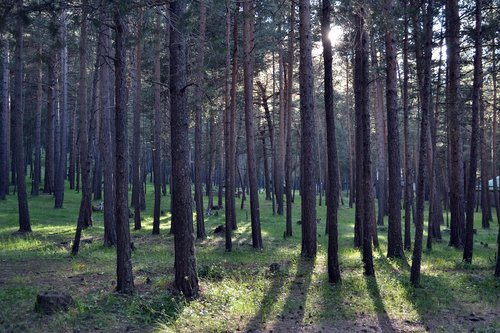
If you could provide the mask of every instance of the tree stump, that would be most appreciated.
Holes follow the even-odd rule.
[[[37,295],[35,306],[35,311],[46,314],[52,314],[58,311],[67,311],[70,307],[74,305],[74,300],[70,295],[60,292],[46,292]]]

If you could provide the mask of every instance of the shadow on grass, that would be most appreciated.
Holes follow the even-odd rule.
[[[365,279],[368,291],[376,312],[379,325],[380,329],[384,332],[393,332],[395,331],[384,305],[382,299],[376,278],[375,276],[365,276]]]
[[[280,323],[278,325],[283,327],[291,332],[300,330],[303,325],[304,320],[306,316],[305,310],[308,290],[310,286],[315,263],[315,259],[307,258],[300,256],[297,263],[297,271],[288,291],[288,294],[285,300],[282,312],[279,318]],[[310,313],[309,316],[313,316]]]
[[[287,279],[289,270],[288,267],[284,267],[283,271],[278,272],[268,277],[273,280],[272,281],[271,285],[265,292],[263,297],[261,301],[259,310],[255,316],[249,320],[247,327],[247,332],[251,332],[254,330],[259,331],[268,318],[272,311],[273,306],[278,300],[280,294],[281,294]]]

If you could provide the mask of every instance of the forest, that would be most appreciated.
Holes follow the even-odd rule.
[[[498,155],[500,0],[1,0],[0,9],[0,332],[500,332],[500,180]]]

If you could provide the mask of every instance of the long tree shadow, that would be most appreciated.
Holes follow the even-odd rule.
[[[271,285],[265,292],[263,297],[261,301],[259,310],[252,319],[248,322],[247,327],[247,332],[259,331],[266,322],[273,309],[273,306],[277,301],[281,293],[288,276],[289,267],[287,265],[278,271],[273,272],[269,272],[268,278],[272,279]]]
[[[300,330],[304,325],[304,319],[307,314],[305,312],[307,296],[308,291],[310,286],[315,263],[315,259],[307,258],[300,256],[297,263],[297,270],[294,279],[290,282],[290,286],[288,292],[282,311],[278,318],[279,322],[278,325],[283,331],[290,332],[295,332]]]
[[[375,276],[365,276],[366,285],[371,299],[375,308],[380,329],[384,332],[393,332],[395,331],[384,305],[382,299],[376,278]]]

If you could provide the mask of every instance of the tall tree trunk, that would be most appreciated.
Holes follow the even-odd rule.
[[[56,101],[56,81],[55,58],[55,53],[50,51],[50,58],[48,61],[48,84],[47,101],[48,99],[47,108],[47,119],[45,145],[45,163],[44,186],[44,194],[52,194],[54,190],[54,175],[55,149],[55,133]]]
[[[22,12],[23,8],[23,0],[17,0],[17,6],[18,14],[16,19],[15,38],[16,43],[14,77],[14,97],[13,114],[16,116],[12,117],[14,125],[14,133],[16,138],[14,146],[16,171],[17,177],[16,177],[18,205],[19,225],[19,232],[31,232],[30,218],[24,173],[24,133],[23,129],[24,123],[23,88],[23,16]]]
[[[292,189],[293,185],[292,172],[292,144],[291,129],[293,105],[292,106],[293,82],[294,42],[293,44],[295,25],[295,5],[293,1],[290,1],[290,26],[288,38],[288,44],[286,70],[285,74],[286,92],[285,101],[286,99],[286,125],[285,129],[286,133],[285,164],[285,185],[286,207],[286,220],[285,237],[291,237],[293,232],[292,227],[293,224],[292,219]]]
[[[471,139],[470,150],[470,163],[468,179],[466,210],[466,227],[464,241],[464,245],[463,260],[467,263],[472,263],[473,249],[474,208],[475,203],[476,189],[477,157],[479,129],[479,116],[482,106],[483,71],[482,62],[482,37],[481,39],[482,30],[481,26],[482,22],[482,0],[475,0],[475,20],[474,43],[475,50],[474,63],[474,74],[472,104]],[[484,186],[481,192],[486,192]],[[484,216],[483,217],[483,228],[484,226]],[[483,173],[480,174],[483,178]],[[484,214],[484,206],[483,213]]]
[[[372,65],[375,71],[374,80],[375,85],[374,88],[375,95],[374,102],[374,112],[376,127],[376,137],[377,161],[376,170],[377,176],[376,180],[377,188],[378,206],[377,225],[384,225],[384,216],[386,215],[387,187],[386,143],[386,129],[384,113],[383,88],[382,78],[379,73],[379,65],[374,38],[372,34],[370,43],[371,59]]]
[[[326,190],[328,237],[328,275],[330,283],[336,283],[340,281],[340,270],[338,256],[338,238],[337,223],[338,197],[339,193],[337,188],[338,184],[338,166],[335,127],[335,115],[333,105],[333,96],[332,45],[329,37],[332,7],[330,0],[323,0],[322,5],[321,28],[322,36],[324,67],[324,81],[325,99],[324,97],[326,121],[327,153],[328,181]]]
[[[111,31],[106,24],[108,20],[106,13],[103,13],[101,19],[104,23],[99,27],[100,31],[98,44],[99,62],[99,70],[100,124],[99,129],[100,161],[102,165],[104,180],[104,244],[111,247],[117,243],[117,226],[115,216],[115,159],[113,154],[111,125],[112,123],[112,112],[110,85],[110,73],[111,69],[108,62],[109,52],[111,45]]]
[[[116,160],[115,165],[116,185],[115,190],[116,200],[115,213],[117,244],[117,283],[116,290],[121,293],[130,294],[134,292],[134,283],[132,269],[129,223],[128,186],[128,142],[127,127],[126,74],[126,49],[125,45],[126,33],[125,19],[118,6],[114,12],[114,22],[116,30],[115,49],[115,119]]]
[[[433,6],[433,0],[428,0],[425,24],[424,49],[423,56],[417,51],[417,56],[418,67],[420,67],[422,72],[422,79],[419,78],[421,107],[420,146],[418,165],[418,172],[416,198],[415,237],[411,270],[410,281],[413,286],[418,286],[420,282],[420,273],[423,237],[424,211],[424,192],[425,186],[428,140],[428,121],[429,109],[431,105],[431,68],[432,46],[432,28]],[[419,41],[420,39],[418,35],[421,31],[417,30],[415,38],[416,42],[416,50],[420,49]],[[419,11],[416,7],[414,10]]]
[[[284,64],[283,50],[279,50],[279,123],[276,147],[276,156],[275,161],[276,177],[275,181],[277,209],[277,215],[284,215],[284,204],[283,200],[284,190],[283,184],[284,180],[284,161],[285,139],[285,102]]]
[[[135,49],[135,73],[136,78],[133,111],[133,135],[132,170],[132,201],[134,208],[134,229],[137,230],[141,229],[141,197],[142,193],[141,176],[141,163],[140,159],[141,155],[141,131],[142,85],[142,38],[143,10],[140,8],[139,13],[137,33],[137,43]]]
[[[317,150],[316,138],[317,132],[314,105],[314,97],[312,55],[312,44],[311,21],[310,0],[299,0],[300,34],[300,61],[299,76],[300,90],[301,138],[301,169],[300,167],[301,192],[302,250],[301,252],[303,256],[312,258],[316,256],[317,249],[316,194],[316,187]]]
[[[411,219],[412,201],[413,183],[411,167],[411,156],[409,130],[409,99],[408,88],[409,74],[408,55],[409,51],[408,40],[409,36],[408,29],[408,6],[406,0],[404,3],[404,33],[403,56],[403,126],[404,146],[403,150],[404,154],[404,209],[405,213],[404,220],[404,250],[411,250]]]
[[[34,169],[33,177],[31,194],[35,196],[39,196],[39,190],[41,179],[41,132],[42,98],[43,91],[42,68],[42,64],[40,59],[37,63],[37,89],[36,96],[35,119],[35,136]],[[41,47],[39,51],[41,57]]]
[[[388,141],[389,182],[389,210],[388,233],[388,252],[387,256],[390,258],[401,258],[404,256],[401,236],[401,179],[399,131],[398,106],[397,103],[397,68],[396,47],[393,32],[393,20],[394,8],[393,0],[384,0],[384,8],[386,60],[386,93],[387,115]]]
[[[263,246],[262,241],[260,221],[257,174],[256,165],[254,116],[253,107],[253,80],[254,58],[253,52],[254,46],[254,0],[244,0],[243,5],[244,16],[243,27],[243,32],[244,62],[243,66],[244,72],[244,102],[246,139],[247,149],[247,162],[249,182],[252,236],[252,244],[254,249],[261,249]]]
[[[161,23],[161,18],[160,13],[157,13],[155,18],[156,24],[154,35],[154,64],[153,73],[155,82],[154,87],[154,113],[153,136],[153,162],[154,184],[154,199],[153,234],[159,234],[160,232],[161,195],[161,153],[162,149],[161,144],[162,124],[161,103],[161,65],[160,61],[161,45],[160,37]]]
[[[451,214],[450,237],[450,241],[449,245],[460,249],[463,245],[464,209],[464,188],[463,165],[463,145],[460,122],[461,118],[460,83],[460,21],[458,0],[447,0],[446,5],[447,69],[448,77],[447,94],[446,99],[449,143],[450,175],[450,210]]]
[[[195,92],[195,102],[196,106],[195,117],[195,192],[196,218],[197,239],[205,239],[206,237],[204,217],[203,196],[202,179],[202,123],[203,105],[204,83],[204,68],[205,46],[206,14],[206,8],[204,0],[199,0],[199,32],[197,49],[198,48],[196,75],[197,86]]]
[[[356,196],[356,210],[358,221],[358,240],[362,246],[362,254],[364,266],[364,274],[370,276],[375,274],[373,265],[372,250],[372,213],[373,209],[372,194],[371,164],[370,147],[370,128],[369,99],[369,86],[368,43],[368,36],[365,29],[364,8],[360,8],[360,12],[356,14],[355,21],[355,55],[354,78],[355,95],[356,99],[355,104],[357,119],[356,125],[357,139],[357,145],[358,177]]]
[[[89,154],[89,120],[87,108],[87,92],[86,79],[87,75],[86,68],[87,46],[87,12],[86,3],[83,3],[82,12],[82,18],[80,24],[79,66],[79,70],[78,101],[80,117],[79,141],[80,147],[80,160],[82,179],[82,198],[80,204],[79,214],[77,222],[77,227],[72,249],[72,254],[78,253],[82,228],[92,224],[91,189],[90,171],[92,160]]]
[[[233,28],[233,47],[232,51],[230,50],[231,28],[231,12],[229,2],[226,2],[226,56],[225,85],[225,103],[224,124],[225,170],[225,247],[226,251],[232,251],[232,243],[231,236],[232,230],[236,228],[236,205],[235,201],[236,183],[235,171],[236,169],[236,135],[235,131],[236,123],[236,94],[237,72],[238,68],[237,63],[238,29],[238,22],[237,18],[238,10],[238,5],[235,9]],[[231,75],[231,83],[229,86],[229,78]],[[232,53],[232,66],[231,63],[231,51]]]
[[[67,118],[68,108],[68,59],[67,36],[67,13],[63,12],[61,16],[61,37],[63,45],[60,58],[62,94],[62,104],[60,108],[59,127],[59,151],[57,163],[57,171],[55,174],[54,208],[58,209],[63,208],[64,196],[64,188],[66,176],[67,158],[67,131],[68,123],[67,125],[68,116]]]
[[[70,133],[71,143],[70,158],[69,173],[68,175],[69,179],[70,189],[75,189],[75,185],[76,167],[78,153],[77,142],[77,112],[76,105],[72,112],[71,123],[71,128]]]
[[[9,58],[9,44],[7,36],[3,35],[2,38],[2,72],[1,109],[1,118],[0,139],[0,200],[4,200],[9,193],[9,162],[11,153],[10,144],[10,129],[11,125],[10,108],[10,81]]]
[[[496,49],[496,38],[494,38],[493,43],[492,56],[493,54],[492,64],[493,98],[493,117],[492,140],[492,161],[494,178],[493,179],[493,188],[494,194],[495,208],[497,220],[499,227],[497,238],[497,255],[496,266],[494,276],[498,278],[500,275],[500,211],[500,205],[498,192],[497,175],[497,153],[496,149],[497,145],[497,130],[498,126],[497,109],[497,82],[496,59],[495,53]]]
[[[172,202],[174,209],[172,215],[172,219],[174,227],[175,271],[175,288],[188,298],[197,296],[199,290],[194,247],[191,186],[191,180],[189,166],[189,117],[187,107],[187,93],[185,88],[187,79],[187,61],[186,38],[184,30],[185,24],[186,0],[179,0],[170,3],[171,18],[170,33],[170,73],[171,115],[170,119],[171,133],[171,145],[173,192]]]

